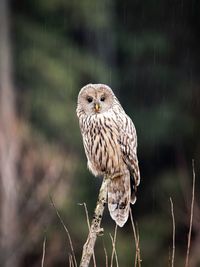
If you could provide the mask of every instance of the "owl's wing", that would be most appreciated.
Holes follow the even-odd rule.
[[[119,133],[119,142],[123,156],[124,161],[128,167],[129,170],[134,179],[135,180],[132,180],[133,191],[136,192],[136,187],[139,185],[140,181],[140,174],[138,162],[137,153],[137,136],[135,127],[131,119],[125,114],[124,114],[123,118],[118,118],[119,123],[121,127],[120,126]],[[134,195],[133,197],[133,203],[134,201]]]

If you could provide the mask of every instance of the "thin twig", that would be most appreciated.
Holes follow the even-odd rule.
[[[71,254],[69,254],[69,267],[74,267],[73,258]]]
[[[96,241],[97,236],[102,234],[103,232],[103,230],[100,226],[104,210],[105,205],[107,200],[107,185],[109,181],[109,178],[105,177],[104,177],[99,193],[98,199],[94,213],[94,214],[90,229],[87,239],[83,247],[82,255],[80,265],[80,267],[88,267],[92,255],[94,251],[94,248]]]
[[[59,213],[55,205],[51,196],[50,195],[50,200],[52,204],[52,206],[53,206],[60,221],[64,229],[67,234],[71,250],[72,254],[72,258],[74,262],[75,266],[76,267],[77,267],[77,264],[75,254],[74,252],[72,240],[68,230],[65,224],[64,223],[64,222]]]
[[[119,267],[118,259],[116,249],[114,249],[113,257],[114,258],[115,255],[116,266]],[[111,234],[110,235],[110,239],[111,237],[112,244],[114,244],[114,240]],[[110,267],[114,266],[113,265],[113,259],[112,260],[111,258],[111,263]]]
[[[71,254],[69,254],[69,267],[73,267],[72,266]]]
[[[172,218],[173,234],[173,241],[172,250],[171,263],[171,267],[174,267],[175,251],[175,218],[174,213],[173,202],[170,196],[171,211]]]
[[[89,216],[87,206],[85,202],[83,203],[79,203],[79,205],[83,205],[84,207],[86,217],[88,228],[89,232],[90,231],[90,227]],[[93,252],[93,256],[92,254],[93,257],[93,261],[94,267],[96,267],[96,260],[94,250]]]
[[[134,223],[132,213],[130,208],[130,215],[132,227],[134,236],[135,243],[136,249],[135,265],[135,267],[137,266],[137,262],[138,263],[138,267],[141,267],[141,260],[142,262],[140,254],[139,239],[139,232],[137,235],[135,225]]]
[[[42,256],[41,267],[44,267],[44,262],[46,250],[46,237],[45,235],[43,242],[43,252]]]
[[[108,256],[106,248],[104,243],[104,239],[103,241],[103,247],[105,255],[106,263],[106,267],[108,267]]]
[[[116,263],[118,267],[118,260],[116,250],[116,245],[115,247],[116,242],[117,230],[117,223],[115,227],[114,237],[114,239],[110,233],[110,235],[112,242],[112,250],[111,259],[111,263],[110,267],[114,266],[113,265],[113,259],[115,254]]]
[[[190,222],[188,235],[187,252],[186,256],[185,267],[188,267],[189,265],[189,257],[191,241],[191,236],[193,220],[194,205],[195,191],[195,175],[194,162],[194,158],[192,161],[193,180],[192,191],[191,209],[190,218]]]
[[[90,227],[89,216],[86,203],[84,202],[82,203],[78,203],[78,205],[83,206],[84,206],[85,213],[88,227],[88,230],[90,230]]]
[[[140,243],[139,228],[137,222],[136,223],[136,234],[138,246],[139,251],[138,249],[137,252],[138,254],[139,252],[138,260],[139,262],[139,266],[141,266],[141,263],[142,261],[140,257]],[[132,214],[131,215],[132,217]]]

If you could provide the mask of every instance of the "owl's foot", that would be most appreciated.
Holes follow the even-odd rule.
[[[97,236],[103,236],[104,234],[104,228],[99,228],[96,233],[97,233]]]

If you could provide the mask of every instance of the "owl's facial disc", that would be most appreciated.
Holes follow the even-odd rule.
[[[101,114],[108,111],[112,106],[114,102],[114,95],[109,87],[106,86],[101,84],[89,84],[81,89],[81,90],[78,97],[78,106],[88,115]]]

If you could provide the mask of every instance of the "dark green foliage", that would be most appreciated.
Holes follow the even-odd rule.
[[[48,142],[63,148],[67,156],[73,155],[72,160],[76,162],[74,170],[70,199],[64,199],[61,205],[65,218],[70,224],[74,237],[76,241],[75,248],[80,256],[81,245],[86,237],[82,234],[85,230],[86,221],[80,207],[80,218],[75,211],[71,212],[67,203],[73,206],[80,202],[86,201],[91,215],[94,207],[99,184],[86,169],[86,160],[84,154],[75,111],[77,95],[81,87],[88,83],[105,83],[111,86],[118,96],[124,108],[136,124],[138,135],[138,148],[142,179],[138,194],[138,200],[133,209],[135,219],[139,225],[142,255],[143,261],[142,266],[168,266],[168,249],[172,239],[171,230],[171,219],[169,197],[171,196],[175,203],[175,216],[180,229],[185,229],[188,217],[184,200],[190,192],[191,166],[192,158],[196,159],[196,166],[199,164],[200,143],[199,139],[200,133],[199,119],[200,113],[200,87],[199,83],[200,59],[199,43],[200,19],[200,3],[194,0],[166,1],[157,1],[153,0],[143,1],[134,0],[98,1],[86,0],[80,1],[48,0],[14,0],[12,6],[14,69],[19,109],[22,118]],[[120,233],[117,247],[119,254],[121,266],[133,266],[135,248],[127,249],[129,224]],[[177,245],[179,263],[185,252],[180,239]],[[106,221],[111,219],[107,215],[103,227],[107,227]],[[186,239],[188,234],[183,230],[181,234]],[[104,262],[99,246],[97,250]],[[67,259],[62,255],[63,266]],[[183,190],[186,181],[189,186]]]

